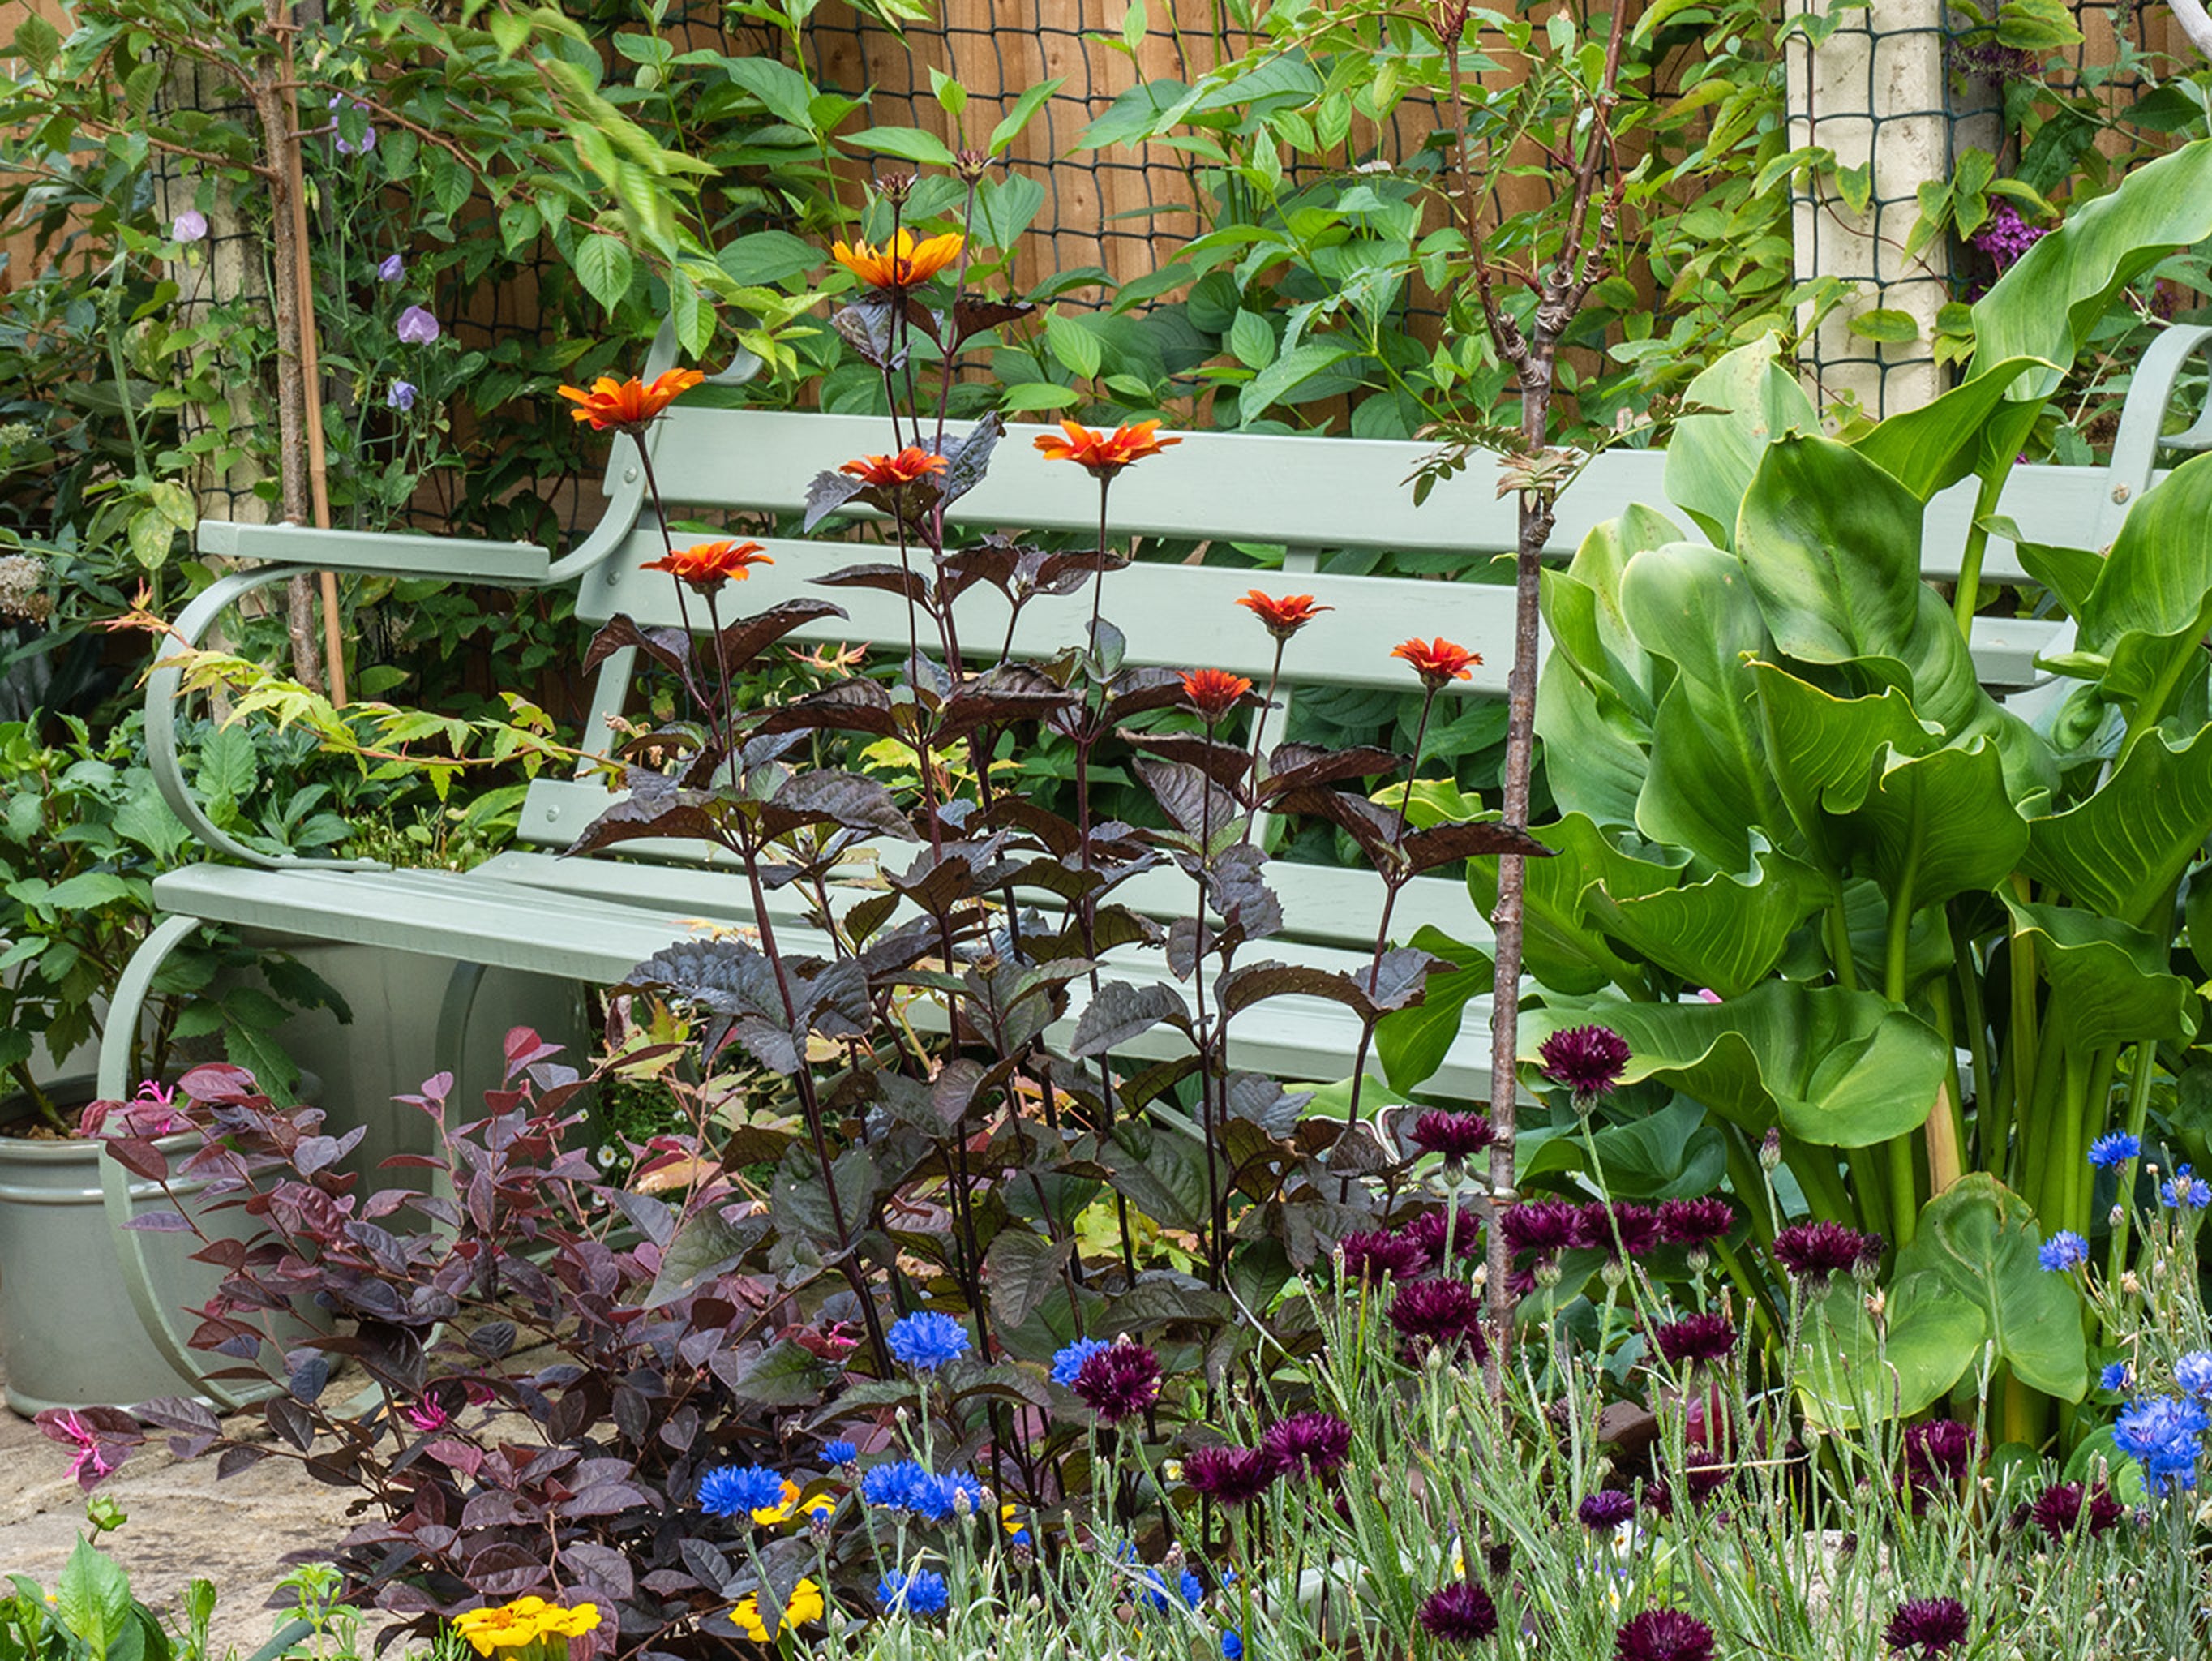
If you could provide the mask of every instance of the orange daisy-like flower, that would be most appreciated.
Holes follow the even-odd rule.
[[[832,257],[871,288],[885,290],[902,290],[921,283],[957,261],[964,246],[964,237],[959,233],[949,233],[918,241],[908,229],[901,228],[891,241],[880,249],[861,240],[849,246],[842,240],[832,245]]]
[[[619,381],[610,376],[599,377],[589,392],[567,385],[558,388],[559,394],[580,406],[570,412],[577,423],[589,422],[595,430],[612,430],[638,435],[680,395],[702,383],[706,376],[696,369],[670,369],[660,374],[649,386],[635,377]]]
[[[1097,478],[1109,478],[1133,462],[1153,455],[1183,441],[1178,436],[1158,437],[1159,420],[1153,419],[1117,428],[1110,433],[1091,430],[1071,420],[1060,423],[1065,437],[1048,434],[1034,439],[1035,447],[1049,459],[1074,461]]]
[[[757,542],[726,539],[702,544],[674,551],[658,560],[646,563],[641,569],[665,571],[700,593],[713,595],[728,581],[746,581],[751,566],[775,563]]]
[[[1255,588],[1233,603],[1249,610],[1277,640],[1287,640],[1322,612],[1335,608],[1316,604],[1312,595],[1297,595],[1273,598]]]
[[[1221,721],[1252,689],[1252,681],[1219,669],[1209,668],[1183,673],[1181,677],[1185,699],[1209,725]]]
[[[948,464],[945,456],[910,445],[895,455],[870,455],[841,465],[840,472],[860,478],[871,486],[880,489],[892,489],[909,484],[927,475],[945,473]]]
[[[1470,651],[1440,637],[1425,643],[1415,636],[1393,648],[1391,656],[1407,660],[1431,688],[1439,688],[1453,679],[1471,679],[1471,666],[1483,663],[1481,654]]]

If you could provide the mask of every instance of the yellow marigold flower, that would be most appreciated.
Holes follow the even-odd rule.
[[[890,243],[879,249],[862,240],[849,246],[842,240],[832,245],[832,257],[871,288],[886,290],[902,290],[920,284],[957,261],[965,242],[962,234],[950,233],[918,241],[908,229],[900,228]]]
[[[550,1636],[579,1637],[597,1628],[602,1618],[595,1605],[586,1603],[571,1609],[550,1603],[532,1595],[499,1607],[468,1610],[454,1617],[452,1623],[481,1657],[489,1658],[498,1652],[525,1650]]]
[[[770,1507],[753,1508],[749,1514],[756,1524],[769,1525],[781,1523],[792,1517],[799,1493],[799,1488],[787,1478],[781,1484],[781,1496],[777,1504]]]
[[[801,1579],[786,1601],[780,1633],[822,1618],[825,1607],[819,1586],[811,1579]],[[749,1594],[736,1603],[731,1612],[731,1619],[737,1628],[756,1642],[768,1643],[772,1637],[759,1613],[757,1594]]]

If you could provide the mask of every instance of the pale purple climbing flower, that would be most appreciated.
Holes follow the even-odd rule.
[[[442,332],[441,326],[433,313],[421,306],[411,306],[403,310],[397,321],[396,331],[398,338],[403,344],[420,345],[428,344],[438,339]]]
[[[411,383],[403,380],[397,380],[391,384],[386,400],[388,407],[403,413],[411,411],[416,399],[417,388]]]
[[[385,259],[378,265],[378,275],[380,281],[387,283],[398,283],[404,276],[405,268],[404,259],[399,254],[394,253]]]
[[[204,240],[210,233],[209,222],[203,214],[195,210],[188,210],[175,216],[172,225],[172,236],[179,243],[188,244]]]

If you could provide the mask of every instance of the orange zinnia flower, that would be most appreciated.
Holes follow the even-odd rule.
[[[599,377],[590,392],[563,385],[558,393],[580,406],[571,412],[577,423],[589,422],[596,431],[611,429],[637,436],[683,392],[702,383],[706,376],[696,369],[672,369],[663,372],[648,386],[635,377],[619,382],[611,376]]]
[[[1181,678],[1185,698],[1209,724],[1218,722],[1252,690],[1252,681],[1219,669],[1209,668],[1183,673]]]
[[[1118,428],[1110,433],[1091,430],[1073,421],[1061,421],[1065,438],[1047,434],[1034,440],[1035,447],[1049,459],[1074,461],[1100,479],[1109,478],[1130,463],[1155,454],[1182,441],[1179,436],[1158,437],[1158,421],[1154,419]]]
[[[1415,636],[1393,648],[1391,656],[1407,660],[1431,688],[1439,688],[1452,679],[1471,679],[1471,666],[1484,662],[1480,653],[1472,652],[1440,637],[1425,643]]]
[[[890,243],[879,249],[864,240],[835,242],[831,250],[834,259],[872,289],[898,291],[920,284],[957,261],[964,246],[964,237],[959,233],[949,233],[918,241],[908,229],[900,228]]]
[[[1234,603],[1252,611],[1276,639],[1287,640],[1321,612],[1335,608],[1316,605],[1312,595],[1296,595],[1272,598],[1255,588]]]
[[[945,457],[910,445],[895,455],[870,455],[841,465],[840,472],[860,478],[868,485],[881,489],[891,489],[909,484],[927,475],[945,472],[948,465]]]
[[[672,551],[659,560],[646,563],[641,569],[665,571],[700,593],[712,595],[728,580],[747,581],[751,566],[775,563],[757,542],[726,539],[702,544]]]

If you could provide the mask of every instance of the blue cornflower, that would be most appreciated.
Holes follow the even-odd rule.
[[[1054,1384],[1072,1389],[1085,1361],[1091,1355],[1111,1348],[1106,1342],[1090,1338],[1079,1338],[1056,1352],[1049,1377]]]
[[[911,1508],[916,1491],[933,1479],[921,1465],[909,1458],[872,1466],[862,1475],[860,1491],[864,1501],[869,1505],[890,1508]]]
[[[915,1480],[906,1506],[927,1521],[940,1522],[958,1513],[960,1500],[964,1496],[969,1516],[982,1505],[982,1490],[979,1481],[963,1472],[933,1475],[926,1474]]]
[[[709,1471],[701,1481],[698,1492],[700,1504],[708,1512],[720,1516],[749,1515],[755,1511],[774,1510],[783,1503],[785,1482],[781,1473],[763,1466],[742,1467],[729,1466]]]
[[[2176,1168],[2172,1177],[2159,1187],[2160,1203],[2170,1208],[2185,1208],[2202,1210],[2212,1201],[2212,1185],[2193,1177],[2191,1165],[2184,1165]]]
[[[1246,1651],[1240,1634],[1235,1628],[1223,1631],[1220,1642],[1220,1651],[1224,1661],[1243,1661]]]
[[[2108,1363],[2100,1372],[2100,1389],[2108,1392],[2118,1392],[2126,1388],[2130,1381],[2130,1369],[2128,1361],[2122,1360]]]
[[[949,1587],[943,1574],[927,1569],[917,1569],[904,1576],[893,1572],[882,1576],[876,1589],[876,1599],[890,1614],[930,1615],[944,1611],[949,1604]]]
[[[2087,1150],[2088,1162],[2095,1168],[2107,1170],[2141,1155],[2142,1145],[2137,1137],[2123,1131],[2115,1131],[2096,1138]]]
[[[1194,1572],[1186,1567],[1180,1572],[1176,1588],[1184,1606],[1195,1609],[1204,1597],[1204,1585]],[[1173,1608],[1167,1583],[1159,1569],[1147,1571],[1146,1595],[1154,1609],[1166,1610]]]
[[[2202,1446],[2199,1438],[2212,1423],[2203,1404],[2178,1396],[2160,1396],[2134,1402],[2122,1411],[2114,1427],[2114,1443],[2122,1451],[2142,1462],[2151,1492],[2162,1494],[2175,1482],[2184,1488],[2194,1488]]]
[[[2087,1262],[2088,1252],[2087,1242],[2078,1232],[2063,1229],[2040,1245],[2039,1255],[2039,1266],[2045,1271],[2060,1272],[2078,1268]]]
[[[840,1439],[826,1445],[822,1451],[822,1457],[825,1464],[832,1468],[848,1466],[857,1463],[858,1451],[854,1444],[848,1440]]]
[[[2212,1351],[2197,1350],[2185,1354],[2176,1364],[2174,1371],[2176,1383],[2186,1394],[2201,1398],[2212,1395]]]
[[[951,1317],[937,1311],[921,1311],[902,1317],[889,1329],[886,1340],[895,1359],[921,1372],[932,1372],[969,1348],[969,1339],[962,1326]]]

